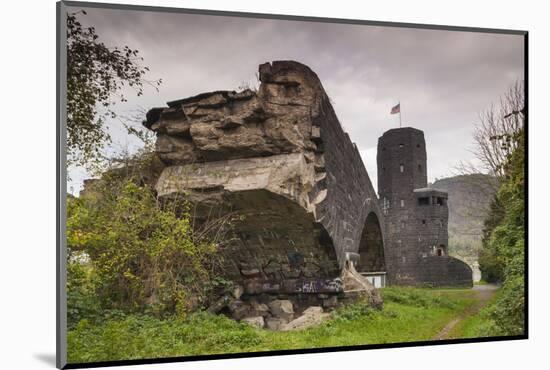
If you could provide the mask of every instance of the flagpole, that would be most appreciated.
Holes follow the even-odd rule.
[[[402,126],[401,115],[401,111],[400,100],[399,103],[399,110],[400,126],[399,125],[400,129]]]
[[[399,128],[403,127],[402,126],[402,119],[401,112],[400,101],[397,102],[399,103],[390,110],[390,114],[392,115],[396,113],[399,113]]]

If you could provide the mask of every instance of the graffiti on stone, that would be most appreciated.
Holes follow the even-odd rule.
[[[274,280],[269,280],[251,279],[244,282],[244,289],[247,294],[278,293],[292,294],[303,293],[307,294],[326,293],[338,293],[343,291],[342,281],[338,278],[334,279],[313,279],[296,279]]]

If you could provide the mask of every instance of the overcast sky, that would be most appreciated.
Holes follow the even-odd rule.
[[[176,14],[121,10],[86,9],[88,16],[78,15],[84,25],[93,25],[101,40],[108,46],[127,46],[139,50],[150,70],[149,79],[162,78],[163,82],[158,93],[153,89],[146,89],[143,97],[128,96],[129,102],[118,107],[120,113],[126,113],[138,106],[148,109],[155,106],[164,106],[166,102],[213,90],[233,90],[244,84],[257,85],[256,76],[258,65],[267,61],[291,59],[304,63],[317,73],[333,104],[340,121],[358,147],[376,189],[376,147],[378,138],[387,130],[399,126],[398,115],[389,115],[391,107],[401,101],[403,126],[415,127],[424,131],[427,145],[429,181],[451,175],[460,161],[472,161],[472,132],[479,113],[499,98],[513,82],[523,79],[523,36],[464,32],[335,24],[199,15]],[[129,138],[114,122],[112,131],[116,143],[114,148],[136,147],[136,141]],[[72,169],[70,188],[77,192],[86,173]]]

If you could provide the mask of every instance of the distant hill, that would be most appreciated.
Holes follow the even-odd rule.
[[[439,179],[428,186],[442,190],[447,191],[449,196],[448,202],[449,212],[449,253],[467,262],[474,270],[474,280],[479,280],[479,271],[477,261],[478,257],[478,253],[481,248],[481,243],[483,224],[488,212],[489,206],[497,188],[495,178],[491,176],[482,174],[472,174],[468,175],[461,175],[447,178]]]

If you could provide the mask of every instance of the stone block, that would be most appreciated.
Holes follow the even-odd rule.
[[[270,314],[270,310],[268,306],[266,304],[253,301],[252,303],[251,301],[251,311],[254,315],[259,316],[265,317],[269,315]]]
[[[273,316],[284,319],[284,320],[288,321],[292,320],[294,316],[294,312],[292,302],[289,300],[274,300],[268,304],[270,311]]]
[[[228,307],[230,311],[231,315],[232,318],[236,320],[240,320],[247,316],[248,316],[250,310],[250,306],[246,303],[240,300],[234,300],[228,304]]]
[[[326,313],[323,313],[323,309],[320,307],[310,307],[304,311],[302,315],[295,319],[282,326],[280,329],[282,331],[299,330],[308,328],[317,325],[326,320],[330,318],[330,314]]]
[[[265,324],[264,322],[264,318],[261,316],[257,316],[253,317],[246,317],[241,320],[243,322],[247,323],[247,324],[257,328],[263,328]]]
[[[304,310],[302,314],[303,315],[318,315],[322,313],[323,313],[323,308],[319,306],[311,306]]]
[[[235,285],[233,289],[232,294],[235,299],[240,299],[243,293],[244,293],[244,289],[242,285]]]

